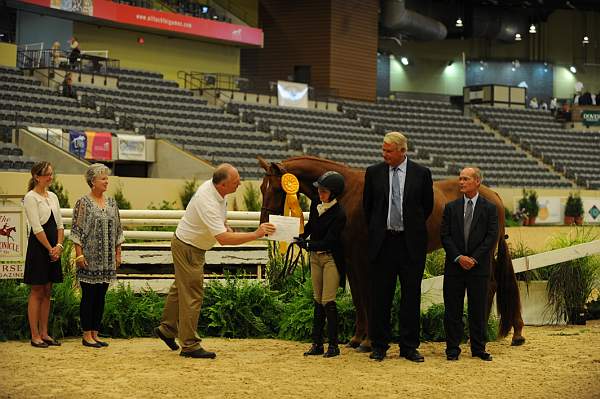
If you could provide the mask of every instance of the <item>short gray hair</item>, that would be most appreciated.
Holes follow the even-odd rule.
[[[231,174],[235,169],[232,165],[227,163],[223,163],[223,164],[218,165],[213,174],[213,176],[212,181],[214,185],[216,185],[221,183],[229,178]]]
[[[99,176],[105,174],[109,176],[111,172],[109,168],[103,164],[99,163],[95,163],[90,165],[87,170],[85,174],[85,178],[87,183],[90,188],[93,186],[93,181]]]
[[[398,149],[407,149],[408,146],[408,142],[406,136],[400,132],[394,131],[395,132],[390,132],[385,135],[383,141],[384,143],[393,144],[391,143],[396,144]]]

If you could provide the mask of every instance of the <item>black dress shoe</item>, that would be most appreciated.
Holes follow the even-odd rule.
[[[96,343],[103,347],[107,347],[110,345],[106,342],[102,341],[95,339],[93,339],[97,342]]]
[[[98,343],[94,341],[95,342],[89,342],[84,339],[82,339],[82,345],[88,347],[101,348],[102,346]]]
[[[457,354],[447,354],[446,357],[448,361],[458,361],[459,359],[459,355]]]
[[[30,342],[31,346],[38,348],[48,348],[48,344],[47,343],[43,341],[38,343],[39,342],[34,342],[32,339]]]
[[[174,351],[179,349],[179,347],[174,338],[168,338],[160,331],[159,327],[157,327],[153,330],[155,335],[163,341],[170,349]]]
[[[386,351],[385,351],[381,349],[373,349],[373,350],[369,357],[374,360],[377,361],[383,361],[386,356]]]
[[[477,357],[485,361],[492,361],[492,359],[493,359],[491,354],[486,352],[482,352],[480,353],[474,353],[473,352],[472,357]]]
[[[200,347],[200,348],[194,351],[186,352],[181,351],[180,356],[186,357],[197,358],[202,358],[213,359],[216,357],[216,353],[207,351]]]
[[[424,362],[424,356],[420,354],[418,350],[414,349],[416,350],[402,351],[400,352],[400,356],[405,358],[408,360],[415,362]]]
[[[511,344],[511,346],[520,346],[524,344],[525,342],[525,338],[523,337],[520,337],[512,339]]]
[[[310,356],[323,355],[324,353],[324,348],[322,344],[319,344],[313,343],[308,351],[304,352],[303,356]]]
[[[46,346],[61,346],[61,344],[58,340],[50,339],[43,339],[42,337],[42,341],[48,345]]]

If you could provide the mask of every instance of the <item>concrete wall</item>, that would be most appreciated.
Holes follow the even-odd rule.
[[[18,137],[18,145],[23,151],[24,155],[30,156],[40,160],[42,159],[51,162],[59,173],[72,174],[83,174],[87,169],[89,163],[83,161],[63,150],[58,148],[33,134],[20,130]]]
[[[155,162],[149,165],[148,172],[148,176],[154,178],[188,179],[196,178],[199,180],[206,180],[212,177],[214,168],[211,164],[193,156],[171,143],[164,140],[156,140],[155,143]]]
[[[233,74],[239,74],[239,48],[233,46],[210,43],[187,39],[162,36],[145,32],[144,33],[107,27],[102,27],[78,22],[74,23],[74,33],[77,37],[83,51],[91,51],[108,50],[109,57],[120,60],[120,67],[142,69],[162,73],[166,79],[177,81],[177,71],[188,71],[218,72]],[[144,37],[144,44],[137,44],[138,37]]]

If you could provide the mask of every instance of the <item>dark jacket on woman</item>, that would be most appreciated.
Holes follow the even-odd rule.
[[[319,216],[317,206],[320,202],[318,198],[312,200],[308,224],[305,225],[304,230],[300,237],[305,239],[310,236],[310,240],[308,242],[307,249],[312,252],[327,252],[331,253],[335,262],[340,278],[340,287],[345,288],[345,262],[341,237],[343,231],[346,224],[346,215],[342,206],[338,202]]]

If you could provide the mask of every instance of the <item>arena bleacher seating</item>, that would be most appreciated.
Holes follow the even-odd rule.
[[[467,117],[463,116],[461,111],[448,102],[405,99],[390,99],[380,98],[376,104],[353,102],[344,103],[343,108],[346,113],[357,118],[362,124],[383,132],[395,129],[399,129],[406,132],[414,149],[423,154],[427,154],[434,158],[438,166],[445,165],[455,173],[458,168],[468,165],[478,165],[484,172],[486,184],[493,186],[562,187],[571,187],[571,183],[558,174],[554,173],[529,154],[502,139]]]
[[[576,180],[579,185],[594,189],[600,188],[600,183],[597,172],[600,167],[600,133],[596,132],[569,130],[564,128],[562,124],[558,123],[548,111],[530,109],[496,108],[484,106],[475,106],[474,110],[480,118],[515,143],[528,150],[537,157],[572,179]]]

